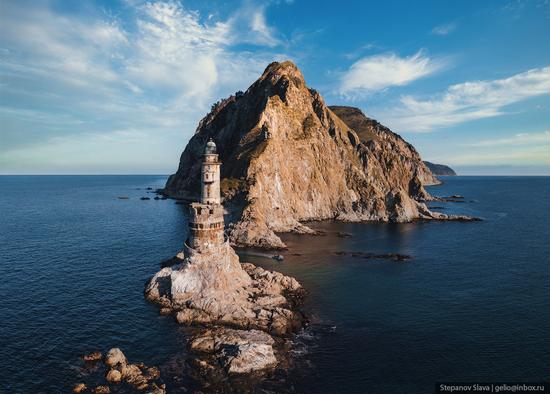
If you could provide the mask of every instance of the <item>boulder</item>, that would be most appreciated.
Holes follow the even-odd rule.
[[[73,393],[81,393],[86,391],[87,389],[87,388],[86,384],[82,383],[77,383],[79,384],[74,385],[73,389]]]
[[[128,365],[123,365],[121,368],[121,375],[124,380],[125,381],[129,383],[135,382],[140,376],[141,378],[142,373],[140,369],[137,365],[133,364],[126,364]]]
[[[113,348],[108,351],[108,352],[105,359],[105,364],[109,367],[115,367],[119,365],[123,366],[127,364],[127,360],[121,349],[117,348]]]
[[[223,359],[222,363],[230,374],[237,374],[248,373],[262,370],[276,366],[277,363],[272,346],[261,344],[250,343],[236,346],[234,347],[226,347],[223,352]]]
[[[122,375],[120,371],[116,369],[111,369],[107,372],[106,376],[106,380],[112,383],[119,383],[122,379]]]
[[[208,330],[194,337],[190,343],[190,349],[196,352],[209,354],[217,360],[218,364],[222,365],[227,372],[231,374],[240,374],[253,372],[263,370],[277,366],[277,361],[273,347],[275,340],[268,334],[258,330],[251,330],[247,331],[241,330],[222,328]]]

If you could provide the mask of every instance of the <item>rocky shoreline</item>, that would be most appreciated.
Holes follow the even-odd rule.
[[[160,306],[162,315],[173,315],[180,324],[215,324],[244,329],[257,329],[278,335],[284,335],[295,331],[303,325],[305,320],[303,314],[296,309],[303,294],[302,286],[293,278],[255,266],[249,263],[240,263],[237,255],[227,242],[218,250],[207,254],[203,253],[183,259],[181,254],[172,260],[177,263],[170,267],[165,267],[152,277],[145,288],[145,298]]]
[[[207,252],[194,253],[188,249],[164,263],[164,267],[151,278],[145,288],[145,299],[159,306],[161,315],[172,315],[179,324],[196,327],[195,333],[189,341],[188,346],[193,356],[190,362],[197,377],[205,382],[215,379],[221,380],[230,376],[254,373],[266,373],[281,365],[288,363],[288,355],[276,350],[287,345],[288,338],[306,325],[307,321],[299,307],[305,292],[301,285],[293,278],[246,263],[240,263],[239,258],[227,241],[222,245]]]
[[[145,394],[166,394],[166,386],[162,381],[159,369],[153,366],[147,366],[142,363],[130,363],[120,348],[112,348],[103,356],[101,352],[97,351],[81,356],[84,364],[82,369],[88,371],[88,376],[87,383],[83,382],[76,383],[73,387],[72,392],[77,393],[109,394],[112,392],[128,391],[137,392],[141,392]]]

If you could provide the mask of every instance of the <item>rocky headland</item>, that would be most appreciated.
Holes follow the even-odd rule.
[[[430,170],[434,175],[443,176],[455,176],[457,175],[455,171],[450,167],[446,165],[441,164],[437,164],[426,161],[424,161],[424,163]]]
[[[181,324],[199,327],[187,345],[194,356],[190,362],[201,377],[210,382],[230,376],[271,370],[286,362],[283,349],[288,345],[287,338],[305,326],[306,320],[299,308],[303,292],[302,286],[293,278],[240,261],[232,246],[252,246],[264,248],[285,248],[277,232],[317,233],[304,222],[313,220],[334,219],[345,221],[382,221],[405,222],[416,220],[471,220],[467,217],[452,216],[430,211],[424,201],[433,200],[423,186],[440,182],[423,162],[414,147],[377,121],[367,118],[359,109],[348,107],[327,107],[318,92],[308,88],[301,73],[292,62],[271,63],[259,79],[244,92],[240,92],[214,105],[211,112],[202,120],[183,153],[177,173],[170,177],[162,193],[182,201],[192,202],[189,206],[189,237],[179,255],[162,263],[162,268],[146,283],[145,298],[159,306],[161,315],[171,315]],[[355,257],[407,261],[410,255],[341,252]],[[338,234],[342,237],[350,237],[347,233]],[[226,217],[231,223],[225,228]]]
[[[334,219],[345,221],[380,221],[407,222],[415,220],[467,220],[467,217],[455,217],[431,211],[423,202],[432,199],[423,186],[439,182],[423,162],[414,147],[377,121],[367,118],[359,109],[348,107],[328,107],[319,93],[308,87],[300,70],[290,61],[281,63],[275,62],[267,67],[261,77],[244,92],[240,92],[213,105],[211,112],[203,118],[182,154],[177,172],[168,179],[164,192],[169,197],[191,201],[196,200],[199,193],[200,158],[207,139],[212,138],[219,148],[220,157],[224,164],[221,170],[221,191],[229,219],[228,234],[233,245],[284,249],[285,245],[276,232],[315,233],[304,221]]]

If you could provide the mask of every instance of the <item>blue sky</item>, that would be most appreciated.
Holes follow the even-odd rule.
[[[45,1],[0,0],[0,174],[42,174],[173,173],[182,150],[212,103],[238,90],[245,90],[271,61],[291,59],[301,68],[309,85],[321,92],[328,104],[354,105],[403,136],[417,148],[424,159],[453,166],[462,174],[550,174],[550,0],[514,1],[432,1],[336,2],[294,0],[240,1]]]

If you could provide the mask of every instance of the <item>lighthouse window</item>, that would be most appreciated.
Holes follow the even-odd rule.
[[[205,179],[208,180],[209,176],[209,175],[207,172],[205,175]]]

